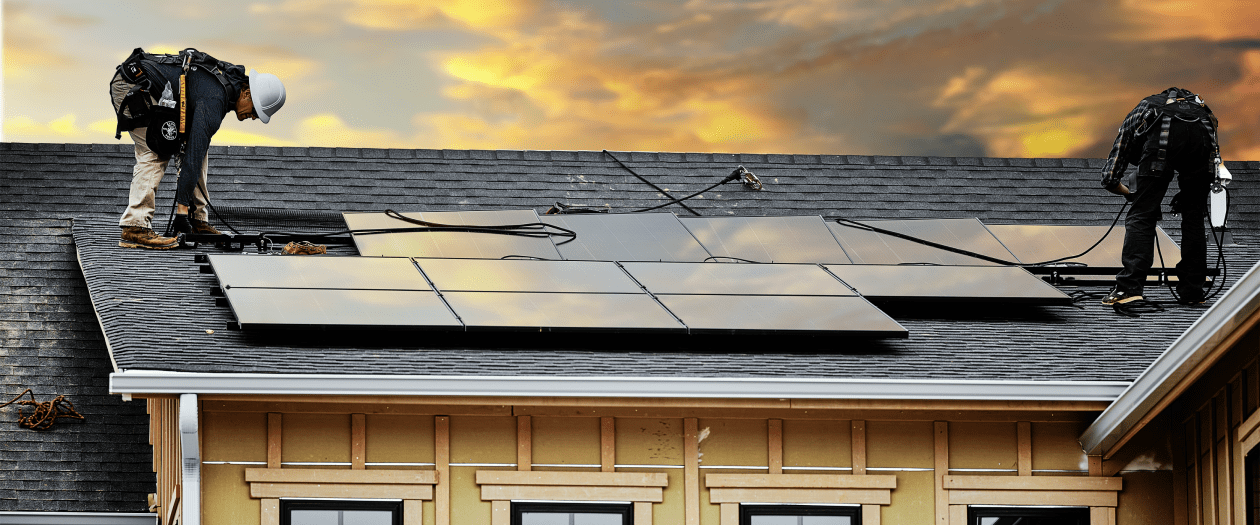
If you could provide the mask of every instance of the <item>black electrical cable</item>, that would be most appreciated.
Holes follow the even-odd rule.
[[[711,256],[706,258],[701,262],[709,262],[714,260],[723,259],[733,260],[745,263],[762,264],[758,261],[756,261],[729,256]]]
[[[259,233],[260,237],[271,235],[286,235],[295,237],[306,236],[326,236],[350,234],[355,235],[367,235],[401,233],[425,233],[448,232],[478,233],[541,238],[562,237],[567,239],[555,244],[563,245],[576,239],[577,233],[573,230],[546,223],[527,223],[523,224],[471,226],[441,224],[407,217],[391,209],[387,209],[384,214],[390,218],[418,225],[413,228],[384,228],[350,229],[333,232],[309,233],[298,233],[279,231],[267,231]],[[555,232],[547,230],[560,230]]]
[[[693,198],[711,190],[723,184],[737,179],[739,177],[729,176],[722,180],[704,189],[682,198],[678,199],[673,202],[666,203],[659,205],[631,211],[634,213],[651,211],[658,209]]]
[[[672,201],[670,204],[676,203],[696,216],[700,216],[701,214],[688,206],[679,199],[673,197],[665,190],[640,175],[606,149],[602,151],[619,164],[623,168],[640,180],[653,188]]]

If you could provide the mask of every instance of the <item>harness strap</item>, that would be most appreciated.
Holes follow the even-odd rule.
[[[1166,166],[1167,149],[1169,141],[1171,122],[1171,115],[1164,114],[1161,120],[1161,129],[1159,137],[1158,150],[1156,158],[1151,164],[1151,169],[1155,172],[1160,173],[1164,171]]]

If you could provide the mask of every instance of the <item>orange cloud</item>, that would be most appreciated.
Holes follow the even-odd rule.
[[[1260,11],[1253,0],[1213,0],[1209,2],[1198,2],[1186,0],[1121,0],[1122,11],[1129,25],[1117,24],[1117,38],[1142,41],[1160,40],[1203,39],[1214,41],[1233,39],[1256,39],[1256,27],[1260,25]]]

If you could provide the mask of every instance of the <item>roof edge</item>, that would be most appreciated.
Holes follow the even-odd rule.
[[[1128,382],[1106,381],[1001,381],[910,379],[624,377],[488,376],[344,375],[332,374],[195,373],[141,370],[127,370],[110,375],[109,391],[114,394],[132,395],[155,394],[324,395],[463,396],[558,397],[704,398],[847,399],[1023,401],[1112,401],[1129,386]]]
[[[1164,398],[1197,369],[1211,365],[1221,356],[1216,348],[1260,308],[1260,261],[1244,275],[1209,309],[1176,340],[1084,431],[1079,440],[1086,454],[1110,456],[1128,435],[1138,430],[1165,405]]]
[[[97,302],[92,293],[92,286],[86,284],[86,272],[83,271],[83,265],[82,254],[76,241],[74,244],[76,264],[78,264],[80,274],[84,276],[85,280],[85,287],[92,310],[100,328],[112,369],[116,372],[120,371],[109,337],[97,306]],[[70,219],[72,233],[74,229],[75,218]]]

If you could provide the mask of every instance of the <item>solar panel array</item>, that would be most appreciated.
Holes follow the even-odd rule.
[[[1070,298],[1025,269],[998,261],[1032,264],[1082,253],[1103,235],[1105,226],[993,226],[974,219],[874,220],[848,225],[816,216],[772,217],[677,217],[669,213],[538,216],[531,210],[404,213],[404,217],[457,228],[431,227],[375,213],[344,213],[362,257],[276,257],[212,255],[209,260],[241,327],[397,328],[451,330],[612,331],[716,333],[785,332],[905,337],[908,332],[870,302],[991,302],[1047,305],[1070,304]],[[1066,263],[1076,272],[1115,273],[1124,231],[1119,227],[1091,253]],[[1172,268],[1181,258],[1176,244],[1160,229],[1157,236],[1164,266]],[[498,235],[479,228],[506,226],[528,235]],[[577,233],[575,238],[544,234],[562,229]],[[915,242],[897,234],[923,239],[951,250]]]
[[[241,328],[277,327],[356,328],[409,328],[413,329],[721,333],[779,332],[843,334],[876,337],[905,337],[908,331],[817,265],[759,265],[704,263],[569,261],[342,257],[278,257],[235,255],[210,255],[209,260]]]

